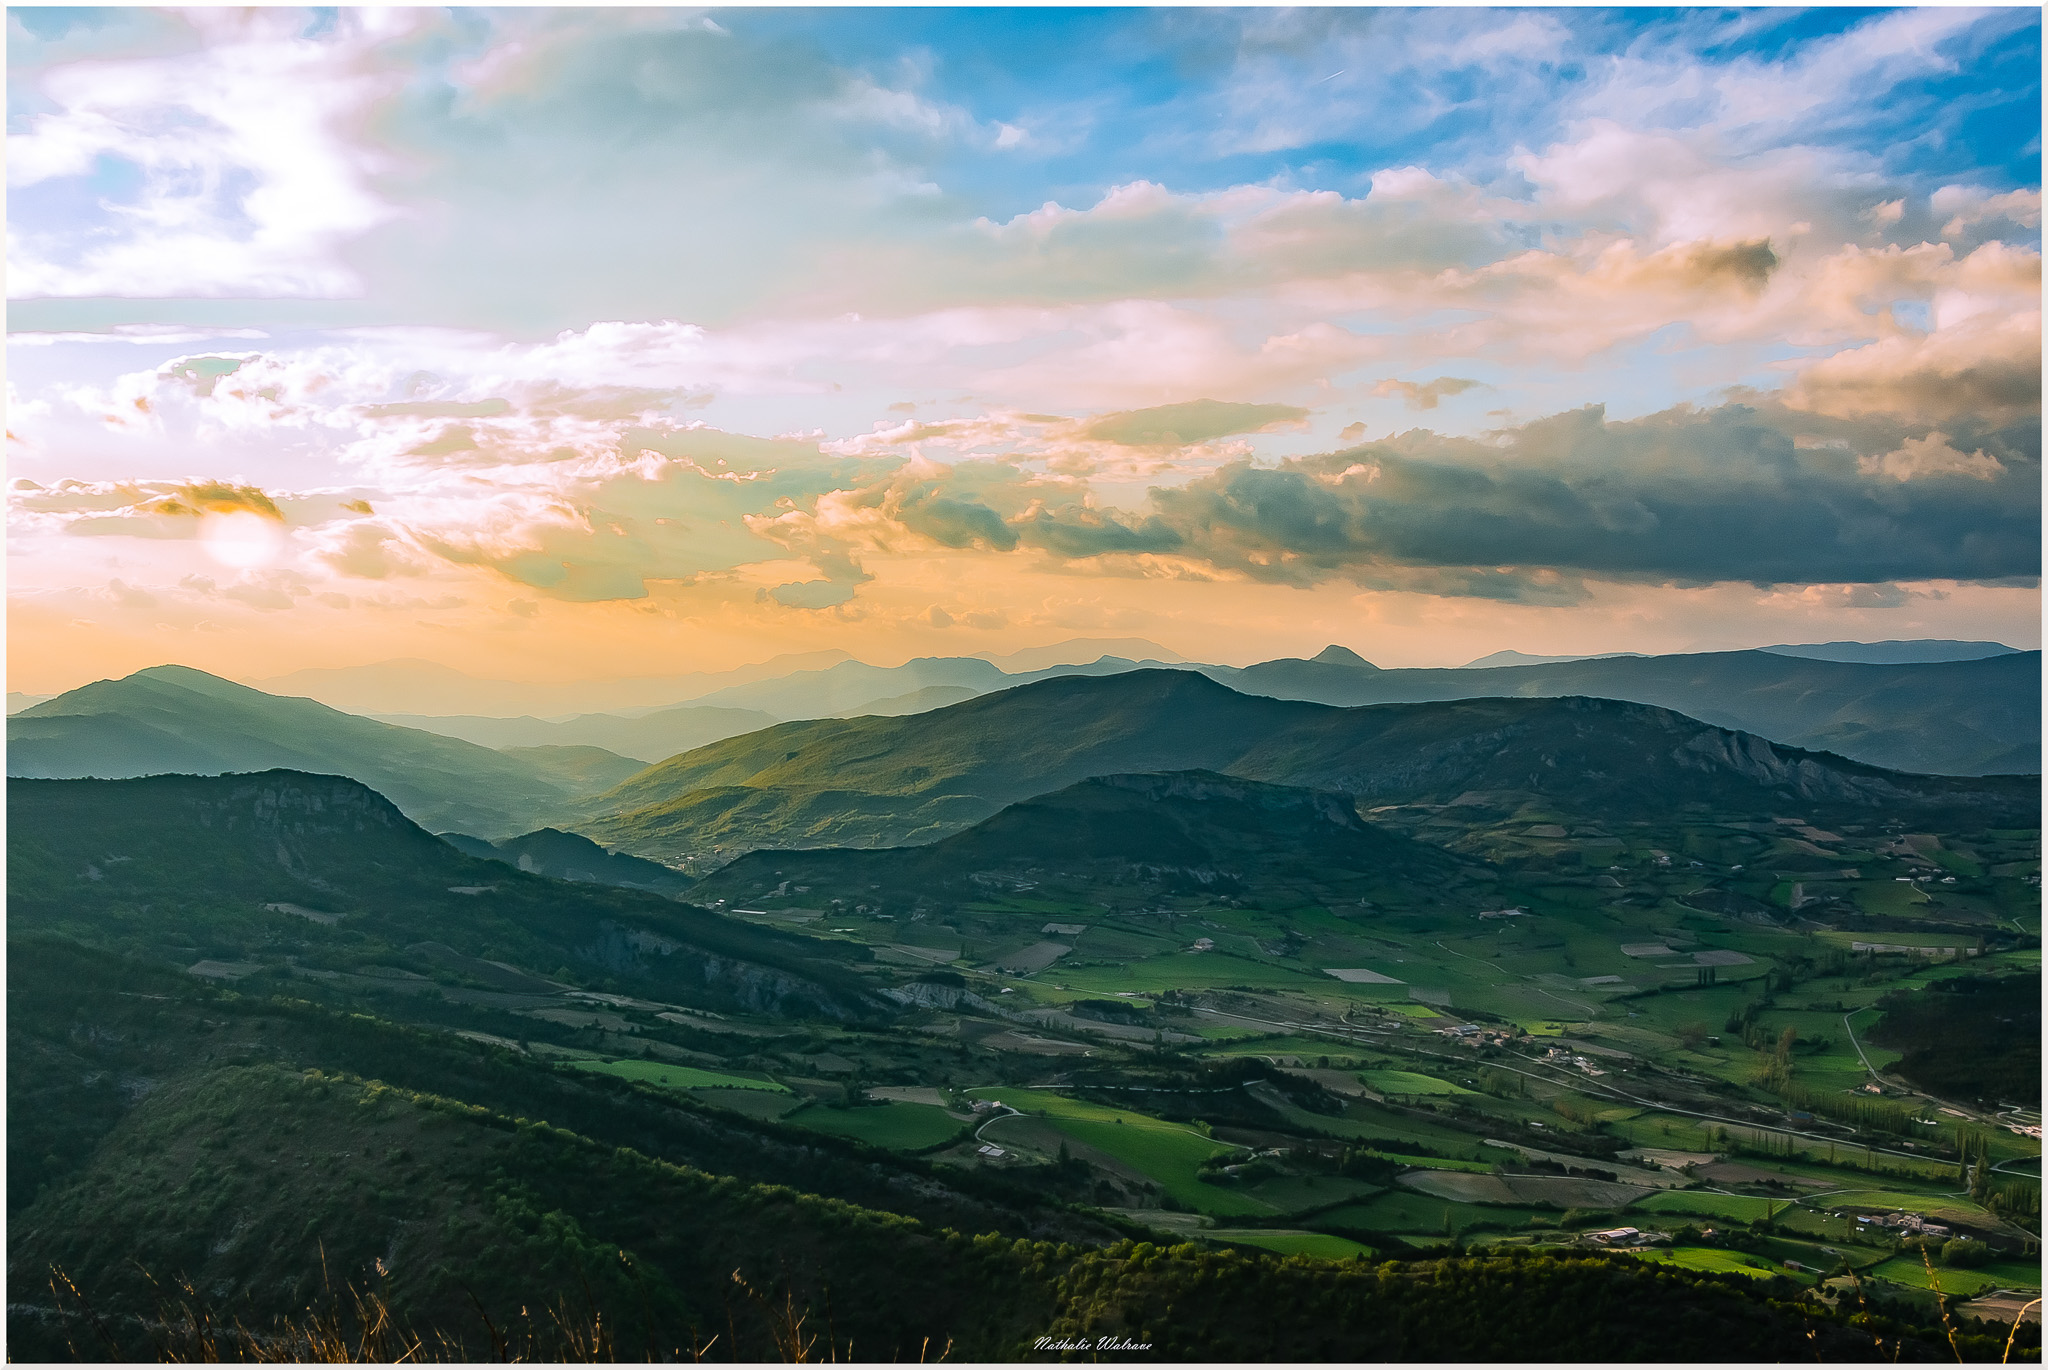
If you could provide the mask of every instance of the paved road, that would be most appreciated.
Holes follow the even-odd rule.
[[[1871,1064],[1856,1037],[1851,1020],[1856,1010],[1844,1015],[1845,1030],[1862,1063],[1874,1082],[1883,1083],[1877,1071]]]

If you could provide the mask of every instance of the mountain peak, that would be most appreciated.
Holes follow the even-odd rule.
[[[1337,644],[1330,644],[1310,660],[1321,663],[1376,670],[1379,669],[1356,652]]]
[[[264,693],[251,687],[200,669],[174,663],[165,663],[136,671],[124,679],[140,678],[165,682],[186,689],[220,698],[239,699]]]

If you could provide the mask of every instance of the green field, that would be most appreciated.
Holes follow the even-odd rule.
[[[698,1088],[692,1090],[690,1097],[697,1101],[728,1109],[756,1119],[775,1120],[801,1106],[802,1102],[797,1095],[785,1092],[774,1092],[753,1088]]]
[[[1769,1213],[1782,1213],[1790,1207],[1787,1200],[1696,1191],[1661,1191],[1638,1200],[1631,1208],[1641,1212],[1690,1215],[1733,1222],[1746,1223],[1763,1218]]]
[[[1371,1148],[1371,1154],[1420,1169],[1451,1171],[1467,1173],[1491,1173],[1496,1162],[1481,1160],[1464,1160],[1398,1153]]]
[[[1309,1112],[1292,1104],[1273,1106],[1292,1126],[1337,1137],[1419,1144],[1461,1158],[1479,1158],[1484,1152],[1480,1140],[1471,1134],[1369,1102],[1355,1101],[1348,1103],[1341,1117]],[[1418,1161],[1422,1164],[1438,1165],[1436,1161]]]
[[[844,1137],[895,1151],[915,1151],[943,1144],[970,1125],[929,1104],[892,1102],[839,1109],[813,1104],[782,1119],[789,1124]]]
[[[1304,1255],[1327,1260],[1344,1260],[1356,1256],[1373,1254],[1373,1249],[1334,1234],[1298,1231],[1218,1228],[1204,1232],[1203,1236],[1216,1240],[1255,1246],[1285,1255]]]
[[[1407,1070],[1368,1070],[1361,1073],[1361,1077],[1370,1088],[1381,1094],[1406,1095],[1468,1095],[1476,1092],[1445,1080]]]
[[[1642,1259],[1698,1271],[1740,1274],[1758,1278],[1770,1276],[1796,1274],[1767,1258],[1745,1252],[1705,1247],[1683,1247],[1671,1248],[1655,1247],[1636,1252]]]
[[[1285,1175],[1260,1182],[1247,1191],[1251,1196],[1283,1213],[1322,1208],[1344,1200],[1359,1201],[1385,1188],[1360,1180],[1328,1175]]]
[[[1386,1012],[1414,1019],[1426,1019],[1438,1016],[1434,1009],[1418,1003],[1398,1002],[1391,1002],[1376,1005]]]
[[[1932,1195],[1889,1190],[1856,1190],[1830,1194],[1818,1201],[1833,1209],[1864,1209],[1902,1211],[1931,1215],[1945,1212],[1969,1214],[1981,1213],[1980,1209],[1965,1196]]]
[[[786,1087],[769,1080],[727,1074],[686,1066],[632,1059],[614,1061],[574,1060],[567,1063],[575,1067],[673,1089],[744,1089],[789,1093]]]
[[[2043,1283],[2040,1265],[2017,1262],[1997,1262],[1975,1269],[1945,1267],[1938,1259],[1933,1262],[1933,1273],[1943,1293],[1952,1297],[1972,1297],[1993,1287],[2039,1289]],[[1931,1289],[1927,1266],[1917,1254],[1897,1256],[1863,1272],[1914,1288]]]
[[[1199,1166],[1206,1158],[1238,1149],[1210,1139],[1187,1125],[1168,1122],[1137,1113],[1067,1098],[1053,1092],[1011,1088],[974,1090],[975,1096],[997,1100],[1025,1113],[1043,1113],[1045,1122],[1151,1177],[1167,1195],[1199,1211],[1223,1216],[1273,1213],[1273,1207],[1245,1195],[1205,1183],[1199,1176]],[[990,1140],[999,1140],[1001,1123],[990,1128]]]

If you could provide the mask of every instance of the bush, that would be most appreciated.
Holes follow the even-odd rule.
[[[1973,1239],[1965,1238],[1954,1238],[1944,1243],[1939,1254],[1943,1264],[1958,1268],[1977,1268],[1989,1262],[1993,1252],[1987,1243]]]

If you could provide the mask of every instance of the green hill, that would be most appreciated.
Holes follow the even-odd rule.
[[[473,744],[346,714],[310,700],[277,697],[185,667],[159,665],[118,680],[99,681],[59,696],[8,718],[8,774],[15,777],[116,779],[159,774],[216,774],[282,768],[351,776],[378,791],[423,825],[501,837],[535,829],[569,800],[617,778],[621,759],[554,753],[542,758],[510,756]]]
[[[1108,676],[1048,679],[913,717],[809,721],[786,724],[678,756],[581,805],[578,828],[608,845],[668,859],[728,857],[759,847],[880,846],[929,841],[988,817],[1003,806],[1101,775],[1200,769],[1255,780],[1341,792],[1374,804],[1452,801],[1471,791],[1546,797],[1579,814],[1623,816],[1649,805],[1663,812],[1689,804],[1762,813],[1786,803],[1912,812],[1961,807],[2036,812],[2035,786],[2011,780],[1960,780],[1895,773],[1725,730],[1658,708],[1594,699],[1487,699],[1349,709],[1241,694],[1188,670],[1143,670]]]
[[[873,1012],[875,1006],[847,968],[857,948],[748,927],[643,891],[559,882],[465,854],[413,824],[381,796],[350,779],[276,770],[254,775],[62,781],[9,780],[9,935],[43,931],[228,978],[275,984],[310,982],[365,992],[466,984],[531,996],[533,1005],[571,990],[634,993],[843,1018]]]

